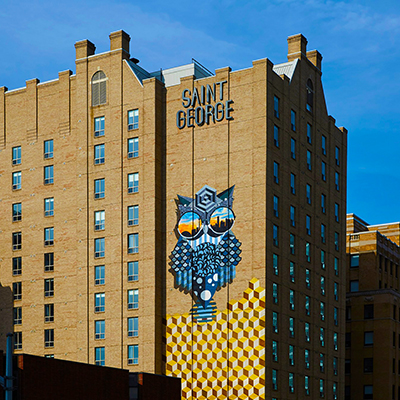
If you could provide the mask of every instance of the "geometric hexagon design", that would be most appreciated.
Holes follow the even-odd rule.
[[[190,314],[167,316],[166,321],[166,361],[165,365],[166,375],[182,378],[182,399],[214,400],[223,399],[265,399],[265,289],[260,287],[259,280],[254,278],[249,283],[249,288],[245,291],[242,299],[230,301],[226,310],[217,312],[214,320],[205,324],[198,324],[193,321]]]

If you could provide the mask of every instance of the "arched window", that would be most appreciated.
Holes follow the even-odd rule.
[[[306,108],[308,111],[312,112],[313,108],[313,97],[314,93],[312,81],[309,79],[308,79],[306,87],[307,91]]]
[[[107,88],[107,78],[103,71],[98,71],[93,75],[91,83],[92,83],[92,106],[95,106],[99,105],[104,104],[107,102],[107,94],[106,96]]]

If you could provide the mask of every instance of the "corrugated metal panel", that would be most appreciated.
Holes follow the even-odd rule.
[[[290,62],[279,64],[273,66],[273,71],[279,75],[285,75],[291,80],[296,67],[298,62],[298,59],[295,60]]]

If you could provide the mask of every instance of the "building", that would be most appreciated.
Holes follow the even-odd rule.
[[[396,399],[400,398],[400,296],[399,292],[400,238],[400,223],[370,225],[354,214],[347,214],[347,275],[346,316],[346,354],[345,365],[346,399]]]
[[[36,79],[27,81],[24,89],[0,89],[0,206],[1,246],[0,283],[13,291],[14,325],[16,353],[21,352],[182,377],[182,398],[298,398],[306,394],[313,398],[343,398],[344,380],[340,374],[344,358],[345,230],[347,133],[327,112],[321,79],[321,54],[317,51],[306,51],[307,39],[300,34],[288,38],[288,62],[275,65],[268,59],[257,60],[247,69],[232,72],[228,66],[212,73],[197,62],[149,74],[129,53],[130,38],[123,30],[110,34],[110,51],[95,55],[95,47],[88,39],[76,43],[76,73],[61,71],[57,80],[41,83]]]

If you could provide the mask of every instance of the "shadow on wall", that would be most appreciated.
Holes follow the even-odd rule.
[[[11,288],[8,286],[2,286],[0,282],[0,350],[6,351],[6,347],[7,333],[13,333],[13,294]]]

